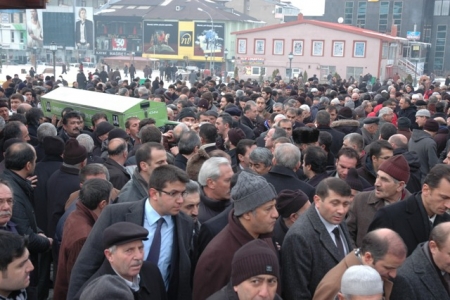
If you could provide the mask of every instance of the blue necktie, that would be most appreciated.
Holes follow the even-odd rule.
[[[157,221],[157,226],[154,235],[152,243],[147,259],[147,261],[153,262],[154,264],[158,265],[159,258],[160,254],[161,242],[161,229],[163,222],[164,224],[164,220],[165,219],[161,218]]]

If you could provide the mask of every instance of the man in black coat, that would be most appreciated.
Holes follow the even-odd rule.
[[[437,225],[441,223],[450,221],[450,216],[446,212],[450,207],[450,199],[447,192],[450,188],[450,165],[443,165],[439,164],[432,168],[425,178],[422,188],[422,192],[414,194],[407,199],[378,210],[369,228],[368,232],[378,228],[389,228],[397,232],[402,238],[408,248],[408,257],[413,252],[417,245],[428,240],[432,229]]]
[[[129,222],[118,222],[106,228],[103,235],[103,247],[106,258],[100,268],[84,285],[78,293],[75,299],[80,299],[81,294],[86,286],[91,282],[97,278],[104,275],[113,275],[117,276],[129,285],[135,299],[157,299],[166,300],[167,296],[163,280],[157,266],[150,262],[144,260],[144,252],[139,248],[143,247],[143,241],[148,239],[148,230],[139,225]],[[133,253],[131,261],[121,253],[126,252],[130,254]]]
[[[321,111],[317,112],[316,119],[316,125],[318,130],[319,128],[319,131],[325,131],[331,134],[332,138],[332,143],[330,149],[331,153],[336,157],[339,151],[342,147],[345,134],[341,132],[330,127],[331,122],[330,115],[326,110],[319,110]]]
[[[11,221],[16,224],[16,228],[19,235],[28,235],[28,249],[30,252],[30,259],[35,267],[35,269],[30,278],[30,287],[36,287],[38,283],[38,255],[47,251],[51,248],[53,240],[45,235],[42,230],[38,228],[32,203],[32,188],[30,183],[26,178],[34,174],[36,159],[36,154],[34,148],[30,145],[26,143],[15,143],[8,148],[5,153],[5,163],[6,169],[0,178],[8,182],[13,194],[14,201]]]
[[[190,249],[193,231],[193,222],[191,218],[179,212],[183,200],[182,195],[189,178],[185,172],[174,166],[165,165],[154,169],[149,184],[149,198],[138,201],[108,205],[102,213],[95,224],[79,255],[72,271],[67,299],[73,299],[83,285],[102,265],[104,258],[104,249],[99,242],[103,237],[103,231],[109,226],[118,222],[125,221],[137,224],[149,230],[149,237],[154,237],[160,217],[164,219],[163,223],[160,228],[161,236],[160,258],[163,262],[158,263],[167,291],[169,300],[191,300],[191,272]],[[153,241],[144,242],[144,257],[149,258],[150,249]],[[168,235],[163,234],[166,230]]]
[[[105,167],[108,169],[110,176],[110,181],[116,189],[120,190],[130,179],[131,177],[125,169],[124,167],[126,160],[128,156],[127,144],[125,140],[121,138],[114,138],[109,141],[108,148],[108,157],[104,163]]]
[[[299,169],[301,164],[300,159],[300,152],[297,147],[288,143],[280,144],[275,148],[274,159],[274,165],[270,171],[266,174],[264,176],[268,182],[274,186],[278,194],[283,190],[302,190],[307,195],[312,203],[315,191],[316,190],[312,186],[298,179],[298,178],[295,172]]]

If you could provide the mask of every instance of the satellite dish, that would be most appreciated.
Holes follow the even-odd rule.
[[[338,21],[338,23],[342,24],[344,20],[342,17],[339,17],[337,21]]]

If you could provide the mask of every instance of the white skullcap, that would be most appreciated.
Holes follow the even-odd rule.
[[[383,282],[378,272],[373,268],[368,266],[362,265],[354,266],[349,268],[345,271],[341,280],[341,293],[345,295],[360,296],[367,296],[372,295],[383,294]]]

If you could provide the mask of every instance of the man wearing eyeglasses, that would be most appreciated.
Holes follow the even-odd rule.
[[[191,218],[180,212],[186,188],[189,178],[186,172],[172,165],[163,165],[154,170],[149,181],[149,197],[138,201],[110,205],[106,207],[95,224],[79,255],[72,271],[67,299],[72,299],[83,285],[100,267],[104,259],[102,243],[103,231],[109,226],[115,223],[124,221],[134,223],[142,226],[149,231],[148,240],[144,242],[144,259],[157,265],[162,275],[167,292],[168,299],[181,300],[191,300],[191,264],[189,255],[193,230],[193,222]]]

